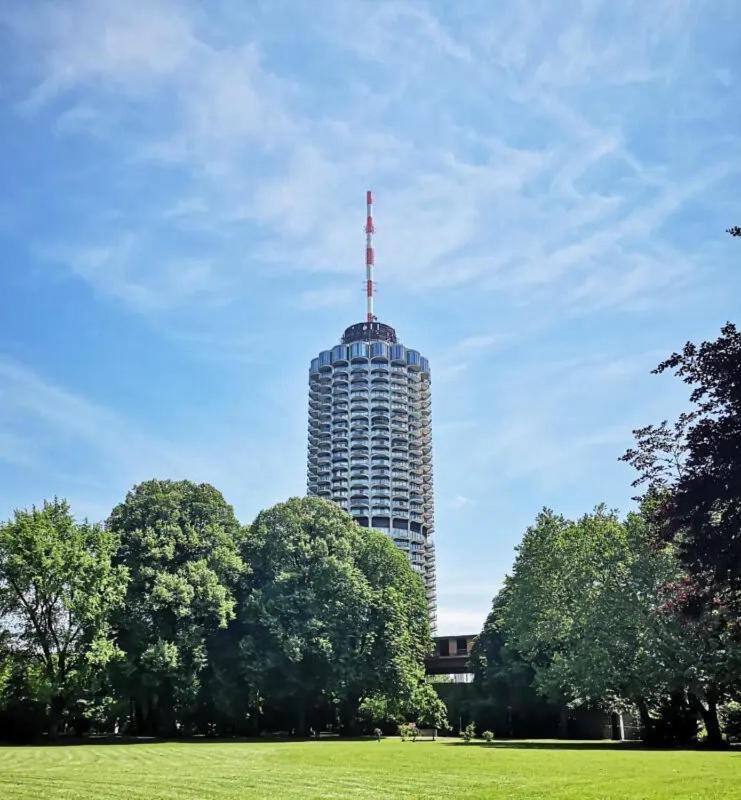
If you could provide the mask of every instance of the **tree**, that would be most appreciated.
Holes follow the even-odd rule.
[[[544,737],[552,735],[558,723],[560,711],[564,701],[562,697],[545,698],[534,689],[535,673],[533,666],[521,656],[512,644],[507,641],[503,623],[503,614],[507,604],[508,592],[502,589],[495,597],[481,632],[474,641],[469,660],[474,678],[473,682],[477,697],[473,715],[481,725],[491,725],[502,734],[508,736]]]
[[[113,509],[107,525],[121,539],[115,562],[128,568],[131,578],[123,607],[116,621],[119,641],[126,654],[125,666],[116,676],[120,690],[132,698],[138,731],[171,735],[194,711],[202,672],[208,663],[208,641],[234,618],[236,584],[246,569],[237,551],[242,531],[232,509],[213,486],[185,481],[151,480],[134,487],[123,502]]]
[[[61,722],[79,700],[92,691],[103,669],[117,654],[110,626],[111,613],[121,604],[127,581],[126,567],[111,564],[117,541],[115,534],[96,525],[75,522],[65,501],[56,499],[37,508],[15,512],[14,519],[0,526],[0,614],[6,653],[22,659],[24,682],[33,684],[33,694],[47,703],[50,735],[55,735]],[[7,681],[12,671],[6,659],[5,673]]]
[[[270,707],[292,714],[291,724],[304,733],[310,715],[334,721],[335,714],[341,719],[345,733],[354,730],[362,701],[375,696],[393,701],[408,700],[424,676],[423,660],[432,649],[423,584],[403,555],[384,534],[360,527],[335,504],[316,498],[295,498],[260,513],[245,537],[241,554],[253,571],[245,578],[238,622],[243,632],[241,646],[244,679]]]
[[[645,484],[649,492],[662,501],[655,504],[655,523],[666,539],[676,543],[680,557],[697,580],[698,587],[724,595],[729,592],[736,596],[741,588],[741,334],[732,323],[727,323],[716,340],[698,345],[688,342],[680,353],[675,353],[654,369],[654,375],[670,370],[693,388],[690,397],[694,409],[681,415],[672,426],[665,422],[636,430],[636,447],[628,450],[621,458],[636,468],[639,474],[633,485]],[[738,596],[727,601],[738,610]]]
[[[710,741],[720,741],[716,706],[729,686],[727,641],[717,629],[715,638],[706,636],[703,626],[692,627],[676,615],[672,602],[685,575],[670,546],[655,546],[647,513],[631,515],[622,523],[614,513],[599,507],[575,523],[544,511],[522,541],[511,579],[507,580],[507,602],[502,612],[506,634],[525,659],[534,665],[537,686],[546,694],[562,693],[575,705],[601,703],[618,709],[632,702],[638,707],[649,739],[655,726],[650,710],[671,695],[687,696],[691,706],[704,718]]]
[[[426,681],[419,684],[411,696],[409,716],[415,720],[418,727],[426,728],[445,729],[449,727],[446,707],[432,685]]]
[[[741,333],[729,321],[716,340],[696,345],[690,342],[656,367],[654,374],[671,371],[691,387],[690,401],[693,407],[670,426],[666,421],[635,430],[636,444],[621,457],[639,472],[634,484],[647,486],[644,502],[652,511],[652,525],[663,539],[672,543],[689,574],[673,585],[674,596],[667,598],[667,606],[680,617],[703,656],[701,674],[707,674],[712,688],[706,699],[705,712],[693,693],[691,700],[702,714],[711,735],[719,737],[716,707],[728,691],[738,691],[741,641]]]
[[[393,731],[400,725],[408,722],[415,728],[433,728],[444,730],[449,728],[446,706],[431,682],[425,680],[420,682],[409,697],[401,697],[397,695],[383,695],[377,694],[364,697],[359,709],[359,715],[370,725],[380,724]]]

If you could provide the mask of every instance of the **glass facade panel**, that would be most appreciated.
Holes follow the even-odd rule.
[[[350,358],[356,358],[367,357],[367,347],[366,343],[362,342],[355,342],[350,345]]]
[[[387,345],[382,342],[373,342],[370,346],[370,357],[387,357]]]

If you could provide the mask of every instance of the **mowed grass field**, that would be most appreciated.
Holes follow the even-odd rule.
[[[113,797],[128,800],[267,798],[274,800],[311,800],[315,798],[357,798],[370,800],[417,799],[531,798],[597,800],[636,798],[663,798],[682,799],[741,798],[741,752],[653,751],[607,743],[541,742],[499,742],[489,746],[452,740],[406,742],[390,739],[382,741],[217,742],[213,741],[11,747],[0,747],[0,799],[5,800],[106,800]]]

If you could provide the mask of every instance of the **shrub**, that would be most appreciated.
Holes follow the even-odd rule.
[[[741,742],[741,703],[731,701],[720,710],[721,722],[726,736],[730,741]]]
[[[470,741],[476,736],[475,723],[471,721],[464,729],[462,733],[463,738],[466,743],[470,743]]]
[[[399,733],[403,742],[409,739],[416,741],[418,730],[415,723],[404,723],[399,726]]]
[[[482,737],[487,744],[491,743],[494,739],[495,737],[493,732],[489,730],[487,730],[482,733]]]

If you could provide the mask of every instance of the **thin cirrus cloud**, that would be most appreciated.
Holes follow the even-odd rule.
[[[524,144],[503,118],[484,136],[476,118],[452,121],[443,106],[435,118],[439,127],[432,137],[373,113],[397,94],[410,93],[411,110],[425,102],[407,83],[435,81],[415,73],[360,91],[350,81],[342,113],[317,112],[311,102],[316,88],[278,70],[256,41],[224,43],[211,35],[197,7],[163,2],[121,5],[76,3],[50,9],[33,35],[44,43],[41,74],[25,99],[31,113],[60,102],[77,90],[91,95],[80,114],[104,114],[113,98],[124,94],[123,130],[161,98],[166,101],[160,122],[126,141],[139,155],[142,172],[154,162],[179,169],[208,196],[207,205],[215,231],[232,231],[237,207],[242,219],[263,233],[255,252],[264,265],[318,271],[347,271],[351,239],[345,209],[350,188],[369,178],[369,164],[384,200],[383,248],[393,254],[394,280],[432,291],[447,284],[490,286],[527,299],[531,285],[567,284],[571,302],[589,304],[600,274],[608,286],[615,274],[594,262],[598,254],[610,253],[608,262],[628,261],[664,220],[695,193],[738,172],[740,163],[726,160],[696,177],[691,173],[662,187],[653,185],[656,178],[629,149],[619,125],[598,124],[550,87],[582,84],[595,69],[600,76],[621,75],[623,83],[655,82],[664,70],[650,66],[649,36],[684,31],[681,13],[661,14],[645,9],[636,22],[641,34],[636,44],[624,17],[610,47],[586,46],[600,31],[597,11],[556,37],[534,66],[535,32],[515,13],[513,32],[527,52],[528,74],[541,94],[532,96],[505,70],[500,91],[504,100],[551,132],[546,141]],[[487,44],[478,33],[464,47],[424,5],[402,9],[383,3],[363,11],[364,22],[379,36],[343,39],[360,12],[358,7],[339,8],[321,42],[363,61],[381,62],[384,79],[396,59],[416,57],[423,63],[441,60],[467,81],[461,97],[481,102],[496,70],[486,67]],[[608,194],[589,188],[588,171],[615,158],[622,162],[635,186]],[[613,302],[626,305],[642,291],[661,288],[676,277],[663,258],[654,258],[651,272],[634,273],[631,287]],[[165,279],[136,290],[133,285],[118,293],[122,302],[157,307],[150,294],[171,292],[171,283]],[[215,278],[231,281],[233,269],[225,262],[214,266]],[[623,57],[635,61],[618,67],[621,35],[630,45]],[[16,28],[29,37],[29,20],[20,13]],[[97,281],[93,270],[74,270],[82,280]],[[546,225],[534,248],[530,231]],[[176,298],[180,305],[192,301],[195,291]],[[401,169],[405,172],[404,186],[394,185]],[[184,197],[167,207],[183,208]],[[485,216],[498,220],[493,231]]]

